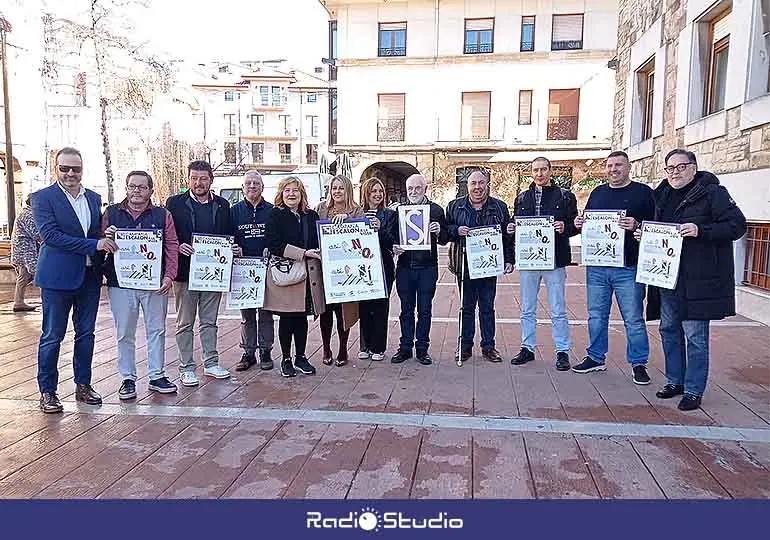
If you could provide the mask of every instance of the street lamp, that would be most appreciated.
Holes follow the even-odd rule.
[[[7,208],[8,228],[9,234],[12,232],[15,219],[14,171],[11,133],[8,79],[6,38],[6,34],[10,32],[12,27],[7,20],[0,16],[0,54],[2,66],[3,92],[4,115],[6,155],[5,164],[7,196]]]

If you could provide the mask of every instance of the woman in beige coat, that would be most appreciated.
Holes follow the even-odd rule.
[[[332,304],[325,306],[324,312],[320,318],[320,325],[323,347],[323,363],[329,366],[333,362],[338,366],[342,366],[348,363],[347,343],[350,329],[358,320],[358,302],[340,304]],[[359,218],[364,216],[363,209],[353,200],[353,188],[350,179],[341,175],[337,175],[332,179],[326,200],[319,203],[316,209],[320,219],[330,219],[338,223],[348,218]],[[339,341],[339,351],[335,361],[331,349],[331,337],[335,312],[337,320],[337,330]]]
[[[279,341],[282,353],[281,374],[285,377],[295,377],[297,371],[311,376],[317,372],[305,355],[308,332],[308,315],[321,315],[325,310],[322,283],[319,246],[316,223],[319,218],[317,213],[308,207],[308,200],[304,186],[299,178],[290,176],[279,182],[274,207],[267,219],[265,235],[267,249],[272,257],[282,257],[307,266],[307,279],[293,285],[279,286],[272,277],[272,268],[268,268],[264,309],[279,314]],[[294,363],[292,362],[291,347],[292,339],[295,347]]]

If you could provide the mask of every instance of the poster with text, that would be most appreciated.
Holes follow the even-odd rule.
[[[263,257],[235,257],[232,263],[232,268],[230,290],[227,295],[226,302],[226,310],[263,308],[264,303],[266,268]]]
[[[541,216],[539,217],[515,217],[515,234],[516,268],[520,270],[553,270],[555,266],[555,241],[554,216]]]
[[[193,252],[190,263],[189,286],[189,291],[229,292],[233,257],[232,245],[234,240],[233,236],[193,234],[192,243]]]
[[[162,230],[150,229],[117,229],[115,235],[115,241],[119,249],[114,255],[114,264],[119,286],[123,288],[154,291],[159,289],[161,285],[163,234]]]
[[[398,205],[399,231],[399,239],[400,247],[406,250],[431,250],[431,236],[429,231],[430,221],[430,205]]]
[[[675,289],[677,281],[683,242],[683,238],[679,231],[680,224],[652,222],[647,221],[642,223],[636,279],[637,282],[668,289]]]
[[[364,219],[352,219],[337,225],[327,221],[319,221],[318,225],[325,299],[328,304],[387,298],[378,234]]]
[[[602,211],[586,210],[583,215],[584,221],[581,233],[581,261],[583,266],[623,267],[625,263],[624,258],[625,232],[620,226],[619,222],[621,218],[625,217],[625,210],[606,210]]]
[[[466,256],[468,267],[469,279],[478,279],[498,276],[504,274],[504,257],[502,231],[500,225],[477,227],[470,228],[466,240]]]

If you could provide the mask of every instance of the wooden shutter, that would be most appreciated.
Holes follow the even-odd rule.
[[[405,98],[405,94],[381,94],[378,96],[379,102],[378,118],[382,120],[393,119],[402,119],[405,115],[405,105],[404,107]]]
[[[395,23],[380,23],[378,28],[382,31],[391,31],[406,30],[407,26],[407,22],[399,22]]]
[[[552,42],[573,41],[582,41],[583,37],[583,14],[575,15],[553,15],[553,23]]]
[[[462,137],[476,139],[489,139],[490,92],[476,92],[474,93],[463,93],[462,98]]]
[[[731,12],[729,11],[720,16],[720,18],[715,20],[712,25],[712,43],[716,43],[730,34],[731,16]]]
[[[518,125],[531,125],[532,92],[532,90],[520,90],[519,95],[519,110]]]
[[[494,19],[488,18],[490,19],[465,19],[465,27],[466,31],[489,31],[493,30],[494,23]]]

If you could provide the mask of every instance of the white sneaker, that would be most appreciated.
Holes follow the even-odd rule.
[[[226,379],[230,377],[230,373],[219,365],[215,365],[204,369],[204,375],[212,377],[218,379]]]
[[[370,360],[379,362],[384,360],[384,354],[380,353],[373,353]]]
[[[369,359],[370,358],[370,354],[369,351],[362,351],[358,353],[358,359],[365,360]]]
[[[199,380],[195,372],[187,371],[181,373],[181,382],[183,386],[191,387],[199,385]]]

